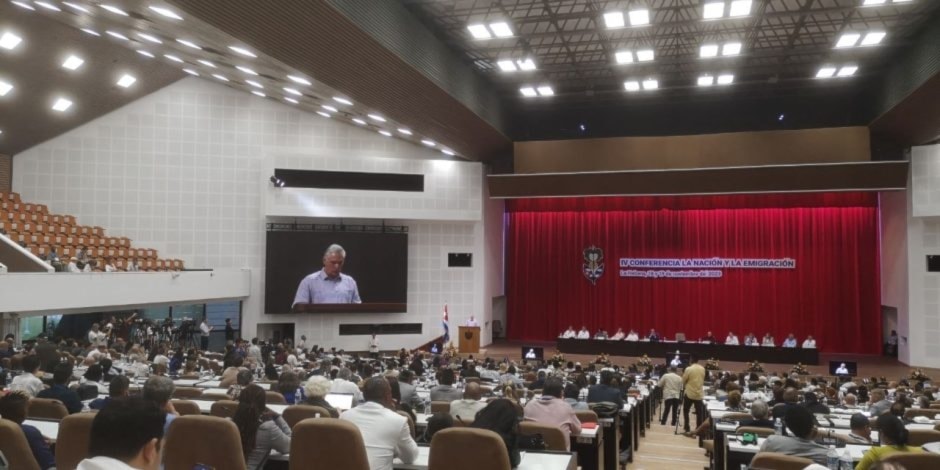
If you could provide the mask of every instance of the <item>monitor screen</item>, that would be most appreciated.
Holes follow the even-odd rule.
[[[667,366],[673,367],[684,368],[690,364],[691,357],[691,353],[670,353],[665,356]]]
[[[325,396],[325,400],[333,407],[339,410],[347,410],[352,408],[353,402],[353,394],[333,393],[329,393]]]
[[[441,354],[443,350],[443,343],[439,342],[436,342],[431,344],[430,351],[433,354]]]
[[[529,361],[536,360],[540,361],[543,360],[544,351],[542,347],[523,346],[521,349],[522,358]]]
[[[834,376],[857,376],[857,363],[849,361],[829,361],[829,373]]]

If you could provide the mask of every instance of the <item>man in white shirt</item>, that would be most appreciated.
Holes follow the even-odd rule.
[[[42,381],[35,375],[39,369],[41,361],[37,355],[28,355],[22,361],[23,373],[13,378],[9,388],[12,391],[20,391],[33,398],[45,388]]]
[[[586,326],[583,326],[581,330],[579,332],[577,336],[577,339],[590,339],[591,337],[590,333]]]
[[[775,340],[773,336],[768,332],[769,333],[766,333],[762,341],[762,346],[771,347],[775,346]]]
[[[631,341],[635,342],[639,340],[638,333],[634,330],[632,328],[625,338],[625,341]]]
[[[373,333],[370,339],[369,344],[369,348],[370,356],[374,358],[378,358],[379,348],[379,342],[375,334]]]
[[[794,334],[791,333],[784,341],[782,346],[786,348],[793,348],[797,347],[797,341],[794,335]]]
[[[728,345],[740,345],[739,340],[737,336],[732,332],[729,332],[728,336],[726,338],[725,344]]]
[[[94,349],[102,345],[107,346],[107,336],[104,332],[100,331],[100,327],[98,323],[94,323],[88,333],[88,341]]]
[[[204,317],[201,322],[199,327],[200,331],[201,349],[204,351],[208,350],[209,344],[210,332],[214,329],[209,324],[207,318]]]
[[[473,315],[472,314],[468,320],[467,319],[466,326],[471,327],[478,327],[480,326],[478,321],[477,321]]]
[[[127,272],[139,272],[139,266],[137,258],[133,258],[127,268]]]
[[[617,341],[621,340],[625,337],[625,333],[623,332],[622,328],[618,328],[617,332],[612,336],[608,339]]]
[[[577,334],[578,333],[574,330],[573,325],[570,325],[568,329],[560,335],[561,337],[562,338],[567,339],[576,338]]]
[[[110,258],[106,258],[105,271],[106,272],[117,272],[117,269]]]
[[[807,349],[815,349],[816,347],[816,342],[812,335],[808,335],[806,339],[802,344],[802,348]]]
[[[76,257],[72,257],[69,262],[67,266],[67,268],[68,272],[73,273],[78,273],[83,272],[78,268],[77,263],[78,259]]]
[[[355,406],[363,400],[363,395],[356,383],[351,382],[352,372],[349,368],[344,367],[337,372],[337,377],[333,381],[330,389],[330,393],[341,393],[353,395],[353,405]]]
[[[459,420],[465,423],[469,423],[474,420],[477,412],[486,406],[486,402],[480,401],[482,397],[482,391],[478,382],[469,382],[466,386],[462,399],[452,401],[450,407],[450,414],[455,420]]]
[[[393,405],[390,385],[384,377],[373,377],[366,381],[364,388],[365,403],[341,414],[339,419],[354,423],[361,432],[371,470],[392,470],[393,460],[397,457],[406,465],[415,462],[419,452],[418,447],[411,435],[407,418],[392,411]]]
[[[749,333],[746,337],[745,339],[745,343],[743,343],[747,346],[756,346],[760,345],[756,337],[753,333]]]
[[[164,436],[164,425],[167,415],[153,403],[137,397],[127,397],[109,401],[107,406],[96,414],[91,426],[88,457],[78,464],[77,470],[156,470],[160,468],[161,454],[161,441]]]
[[[660,421],[661,425],[665,425],[668,417],[671,416],[672,425],[675,426],[677,422],[683,384],[682,378],[676,373],[677,369],[675,366],[669,368],[667,373],[660,378],[659,385],[662,388],[664,404],[663,411]]]

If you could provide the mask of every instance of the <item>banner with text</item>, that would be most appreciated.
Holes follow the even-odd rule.
[[[623,258],[619,259],[620,277],[651,278],[671,278],[678,279],[701,278],[720,278],[724,275],[722,269],[796,269],[796,260],[789,258],[774,259],[768,258],[725,258],[714,257],[710,258]]]

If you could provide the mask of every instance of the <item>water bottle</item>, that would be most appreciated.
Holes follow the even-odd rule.
[[[830,470],[839,470],[840,462],[840,457],[834,445],[829,445],[829,449],[827,453],[827,468]]]
[[[299,404],[303,402],[300,388],[299,388],[295,391],[294,404]]]
[[[854,470],[854,463],[852,458],[848,449],[845,449],[843,454],[839,460],[839,466],[840,470]]]
[[[783,433],[783,425],[780,418],[776,418],[774,426],[775,434],[778,435],[782,435]]]

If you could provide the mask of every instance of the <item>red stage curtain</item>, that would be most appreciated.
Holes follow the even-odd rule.
[[[809,333],[816,337],[820,350],[828,352],[879,353],[881,338],[878,220],[874,196],[851,194],[818,199],[837,207],[787,207],[801,204],[780,203],[781,207],[668,210],[564,210],[578,205],[574,200],[560,199],[560,211],[548,211],[551,200],[514,201],[509,208],[507,233],[508,295],[508,337],[517,340],[551,340],[571,324],[577,329],[585,325],[593,332],[601,326],[613,334],[617,327],[634,328],[643,336],[652,328],[669,337],[683,331],[691,341],[711,330],[721,341],[732,330],[742,339],[749,331],[761,337],[769,331],[779,343],[792,331],[801,342]],[[795,258],[796,270],[725,269],[721,279],[652,279],[619,277],[619,258]],[[592,244],[604,250],[605,273],[593,286],[582,274],[583,250]],[[722,204],[740,207],[771,205],[770,200],[755,200],[753,204],[742,204],[749,196],[735,196],[731,199],[705,197],[683,198],[688,207],[715,207]],[[607,198],[603,205],[614,208],[635,205],[634,198]]]

